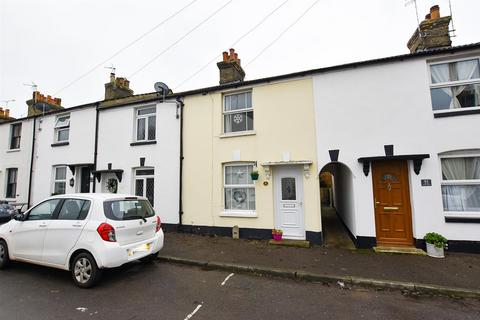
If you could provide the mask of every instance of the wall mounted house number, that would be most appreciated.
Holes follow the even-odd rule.
[[[422,179],[421,182],[421,186],[432,186],[432,182],[431,179]]]

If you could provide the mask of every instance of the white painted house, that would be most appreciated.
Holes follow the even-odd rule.
[[[96,110],[94,105],[86,105],[78,107],[70,108],[51,114],[40,115],[35,118],[36,123],[35,140],[32,176],[32,204],[37,203],[53,194],[91,192],[91,171],[94,164],[95,124]]]
[[[21,120],[16,120],[0,123],[0,200],[4,200],[17,203],[26,204],[29,199],[29,190],[30,170],[32,142],[32,138],[34,119],[23,119]]]
[[[157,101],[135,103],[124,105],[102,105],[99,110],[98,131],[97,165],[94,173],[97,192],[114,192],[141,195],[148,198],[162,219],[162,223],[171,224],[178,224],[179,220],[180,173],[180,103],[174,100],[161,102]]]
[[[480,251],[480,122],[480,44],[418,52],[407,55],[341,66],[323,70],[313,77],[315,111],[316,115],[318,163],[319,172],[331,172],[334,178],[335,207],[358,247],[420,245],[426,232],[439,232],[450,240],[450,250]]]
[[[60,106],[61,100],[42,95],[38,92],[34,92],[33,99],[28,101],[30,116],[15,120],[9,118],[0,123],[0,180],[0,199],[15,203],[24,203],[31,206],[54,194],[104,192],[134,194],[148,197],[165,224],[179,224],[180,176],[180,130],[182,102],[175,100],[166,100],[164,96],[157,93],[134,96],[127,79],[117,78],[112,74],[110,82],[105,85],[105,100],[65,109]]]

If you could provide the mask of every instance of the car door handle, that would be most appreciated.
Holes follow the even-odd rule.
[[[47,224],[40,224],[39,226],[40,228],[44,228],[47,227]]]
[[[82,224],[74,224],[71,226],[76,227],[82,227]]]

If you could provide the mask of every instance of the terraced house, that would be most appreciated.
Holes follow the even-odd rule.
[[[424,248],[423,237],[428,231],[440,232],[448,238],[450,250],[480,252],[480,145],[477,138],[480,134],[480,43],[452,47],[448,29],[450,17],[442,17],[435,5],[408,42],[409,54],[359,62],[247,81],[237,53],[231,48],[217,64],[220,75],[219,85],[174,94],[160,83],[158,92],[134,95],[126,79],[113,76],[106,85],[106,100],[66,109],[60,108],[58,99],[34,95],[34,101],[43,101],[29,117],[17,120],[7,119],[0,124],[0,193],[8,201],[33,203],[53,193],[76,192],[111,192],[132,193],[148,197],[162,218],[166,228],[189,232],[269,239],[273,229],[281,229],[285,239],[328,244],[335,232],[340,231],[345,239],[360,248]]]

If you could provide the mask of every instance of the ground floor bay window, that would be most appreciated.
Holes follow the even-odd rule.
[[[138,168],[140,169],[135,169],[134,174],[134,191],[135,195],[140,196],[146,197],[150,202],[153,207],[154,205],[154,168]]]
[[[474,214],[480,216],[480,156],[469,156],[467,157],[450,157],[441,159],[442,173],[442,195],[444,211],[448,215],[469,215]]]
[[[253,164],[230,164],[224,166],[224,214],[227,215],[244,216],[255,215],[255,186],[253,181],[251,178],[251,174],[253,170]]]

